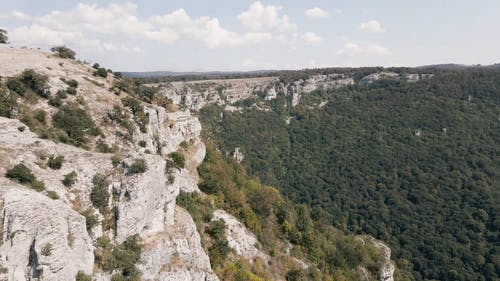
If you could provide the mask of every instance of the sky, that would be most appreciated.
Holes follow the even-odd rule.
[[[78,58],[103,65],[116,71],[236,71],[354,66],[414,66],[444,63],[477,64],[491,64],[500,62],[500,0],[422,0],[416,1],[394,0],[262,0],[258,1],[226,0],[143,0],[139,1],[65,0],[38,1],[17,0],[3,2],[0,8],[0,28],[6,29],[12,46],[25,46],[47,50],[56,45],[65,45],[76,51]]]

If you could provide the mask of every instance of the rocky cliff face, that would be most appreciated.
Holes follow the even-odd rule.
[[[29,280],[38,278],[40,280],[73,280],[79,270],[91,275],[94,264],[94,258],[92,241],[87,233],[85,226],[85,219],[79,214],[61,201],[54,201],[46,196],[3,181],[0,195],[3,208],[1,220],[3,224],[3,234],[0,248],[2,269],[0,280]]]
[[[110,123],[106,116],[121,99],[107,89],[112,87],[114,78],[103,79],[92,76],[90,67],[71,60],[58,59],[49,54],[31,50],[0,49],[0,76],[13,77],[28,67],[48,76],[50,89],[53,93],[66,86],[59,78],[74,79],[79,82],[78,97],[84,100],[85,106],[101,129],[104,142],[113,144],[119,148],[122,157],[117,167],[113,166],[111,158],[114,154],[94,152],[40,138],[26,127],[18,120],[0,117],[0,197],[2,237],[0,251],[0,280],[74,280],[78,272],[93,275],[96,280],[110,280],[112,273],[96,272],[94,252],[96,239],[101,236],[107,236],[117,243],[137,234],[144,245],[138,268],[144,280],[218,280],[211,268],[209,259],[202,246],[194,223],[187,212],[176,206],[175,201],[180,191],[197,191],[198,175],[196,169],[204,158],[205,148],[200,139],[201,124],[187,112],[177,112],[167,113],[163,107],[144,105],[149,118],[144,134],[136,129],[132,141],[125,141],[116,136],[124,129]],[[115,213],[114,218],[93,208],[90,199],[93,177],[98,173],[106,175],[109,183],[107,188],[111,196],[107,205]],[[8,169],[19,163],[23,164],[45,185],[46,191],[39,192],[3,177]],[[182,141],[191,144],[185,153],[186,168],[170,168],[166,160],[169,153],[179,150]],[[89,208],[98,216],[98,223],[87,233],[85,218],[79,213]],[[51,155],[62,155],[65,159],[60,169],[49,169],[46,158]],[[130,168],[131,162],[143,158],[148,169],[142,173],[131,173]],[[77,179],[74,185],[69,188],[63,185],[62,180],[65,175],[74,171]],[[44,109],[49,114],[55,112],[43,100],[33,105],[33,109]],[[133,142],[144,140],[146,144],[143,148]]]
[[[416,82],[422,79],[432,78],[433,74],[406,74],[402,75],[392,72],[382,71],[367,75],[356,82],[353,78],[346,74],[312,75],[307,78],[285,83],[280,81],[279,77],[266,77],[239,79],[226,79],[163,83],[151,85],[160,88],[162,93],[171,99],[177,104],[183,107],[198,111],[206,105],[211,104],[226,106],[226,110],[231,111],[238,111],[240,108],[232,106],[235,103],[247,99],[253,99],[272,100],[277,98],[280,93],[288,97],[292,106],[296,106],[300,103],[302,96],[320,90],[326,91],[335,90],[352,85],[369,85],[380,79],[399,80],[410,82]],[[256,104],[253,106],[258,108],[260,107]]]
[[[342,74],[331,74],[329,75],[314,75],[305,80],[299,80],[285,84],[280,81],[278,77],[267,77],[240,79],[206,80],[202,81],[174,82],[154,85],[161,88],[162,92],[176,103],[192,110],[198,110],[208,104],[227,105],[229,106],[235,102],[256,97],[271,100],[275,99],[280,93],[290,97],[292,101],[292,106],[298,105],[303,94],[307,94],[317,90],[332,90],[354,84],[354,80]]]

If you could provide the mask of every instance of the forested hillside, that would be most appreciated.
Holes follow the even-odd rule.
[[[292,108],[289,99],[280,94],[276,100],[265,102],[274,110],[264,111],[249,108],[241,112],[224,112],[221,107],[211,106],[204,108],[200,113],[206,137],[212,138],[222,151],[230,155],[239,146],[245,157],[243,163],[251,175],[258,176],[264,183],[278,187],[286,196],[296,202],[309,204],[313,211],[313,217],[357,234],[371,234],[389,244],[400,268],[413,270],[416,280],[498,280],[500,273],[500,249],[499,240],[500,218],[500,149],[500,71],[492,69],[475,69],[437,73],[434,78],[413,83],[399,81],[381,80],[367,86],[352,86],[333,92],[315,92],[303,97],[300,105]]]

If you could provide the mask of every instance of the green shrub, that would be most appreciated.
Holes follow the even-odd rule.
[[[96,151],[97,151],[101,153],[112,153],[113,151],[113,149],[106,143],[101,139],[99,139],[96,143]]]
[[[57,156],[51,155],[48,160],[47,165],[52,169],[59,169],[61,168],[64,161],[64,156],[61,155]]]
[[[142,147],[146,147],[146,143],[147,145],[146,141],[142,140],[141,139],[138,143],[139,146]]]
[[[216,220],[210,222],[208,227],[206,231],[212,239],[212,244],[208,250],[209,257],[213,267],[217,267],[218,265],[222,265],[226,259],[229,252],[230,252],[230,248],[227,240],[225,236],[225,230],[226,226],[223,220]]]
[[[105,78],[108,76],[108,73],[106,69],[104,68],[98,68],[94,73],[95,76],[99,76]]]
[[[25,69],[21,74],[19,78],[25,85],[37,94],[43,97],[47,98],[49,95],[47,88],[48,77],[46,75],[40,74],[36,72],[32,69]]]
[[[62,181],[63,185],[67,187],[70,187],[74,185],[74,184],[77,180],[77,175],[75,171],[73,171],[65,175],[63,180]]]
[[[114,82],[113,89],[118,89],[119,91],[123,91],[129,93],[129,94],[133,94],[135,92],[136,84],[134,80],[129,78],[125,78]]]
[[[223,239],[223,238],[225,234],[226,225],[224,221],[225,220],[220,219],[219,220],[215,220],[210,222],[208,228],[206,229],[206,233],[210,235],[213,239]]]
[[[43,109],[39,109],[35,111],[34,110],[33,117],[35,119],[42,124],[45,124],[46,122],[46,113]]]
[[[136,265],[140,259],[142,248],[137,235],[127,238],[122,244],[113,246],[107,237],[102,237],[98,239],[96,253],[96,261],[101,268],[106,271],[110,271],[119,270],[118,274],[113,275],[112,280],[139,280],[140,276],[140,272],[137,270]]]
[[[188,149],[189,147],[189,142],[185,141],[182,141],[179,145],[180,147],[184,149]]]
[[[153,102],[154,98],[158,91],[158,89],[146,86],[140,85],[136,90],[136,95],[143,100],[149,103]]]
[[[70,140],[70,142],[77,146],[84,145],[87,141],[86,135],[91,135],[95,136],[99,134],[99,131],[91,117],[87,113],[85,110],[81,109],[76,106],[71,106],[65,105],[60,108],[57,113],[53,114],[52,122],[54,127],[61,129],[66,133]]]
[[[83,271],[78,271],[78,272],[75,278],[75,281],[92,281],[92,277],[91,275],[87,275],[82,272]]]
[[[4,90],[5,89],[0,88],[0,116],[10,118],[15,117],[14,113],[18,111],[19,106],[17,102],[16,96],[12,94],[9,94],[9,92]]]
[[[100,67],[99,63],[94,63],[92,67],[95,69],[99,69]]]
[[[147,165],[145,160],[143,159],[135,159],[133,163],[130,166],[130,172],[134,174],[140,173],[144,173],[147,169]]]
[[[24,84],[19,80],[15,78],[9,78],[7,81],[7,86],[9,90],[13,91],[21,96],[25,96],[27,90]]]
[[[131,110],[133,114],[143,111],[143,108],[140,101],[132,97],[126,97],[121,100],[123,105],[127,107]]]
[[[185,158],[184,154],[178,151],[176,151],[171,153],[170,152],[169,156],[172,161],[169,163],[175,168],[181,169],[185,167]]]
[[[7,44],[8,42],[8,38],[7,34],[8,32],[4,29],[0,29],[0,44]]]
[[[43,182],[37,180],[35,176],[28,167],[21,163],[19,163],[12,168],[7,171],[6,173],[6,177],[16,181],[24,185],[28,185],[32,188],[39,192],[44,190],[45,186]]]
[[[68,80],[67,80],[63,77],[62,77],[59,79],[68,85],[68,86],[76,89],[77,87],[78,89],[78,81],[74,79]]]
[[[28,167],[21,163],[19,163],[12,168],[7,171],[5,175],[6,175],[6,177],[16,181],[22,184],[30,184],[36,181],[36,177],[35,176]]]
[[[54,200],[56,200],[60,199],[59,195],[54,191],[48,191],[47,194],[48,197]]]
[[[35,181],[31,183],[31,187],[35,190],[39,192],[43,191],[44,189],[45,191],[45,186],[43,182],[36,180]]]
[[[107,207],[110,195],[108,191],[108,186],[109,184],[105,175],[98,173],[93,177],[92,183],[93,181],[93,187],[90,195],[90,199],[94,207],[98,209],[102,215]]]
[[[81,215],[85,217],[87,231],[91,231],[92,228],[98,224],[98,219],[94,212],[95,211],[91,208],[89,208],[81,213]]]
[[[113,167],[117,167],[120,163],[122,159],[120,155],[118,154],[114,154],[111,158],[111,160]]]
[[[141,132],[145,133],[147,130],[146,131],[146,126],[149,121],[149,117],[144,111],[144,109],[140,101],[132,97],[126,97],[122,99],[122,104],[127,107],[131,110],[134,117],[135,122],[137,123],[139,127]]]
[[[60,107],[62,104],[62,100],[60,98],[56,97],[49,96],[48,101],[49,105],[56,107]]]
[[[69,86],[71,87],[69,87],[66,89],[66,93],[70,95],[76,95],[77,93],[77,88],[75,87]]]
[[[17,129],[21,132],[22,132],[27,128],[24,126],[19,126]]]
[[[67,92],[63,90],[58,90],[56,94],[56,98],[61,99],[66,99],[67,97]]]
[[[54,46],[56,47],[52,47],[51,50],[52,52],[57,53],[55,54],[61,58],[74,59],[75,59],[75,57],[76,53],[72,50],[69,48],[65,46]]]

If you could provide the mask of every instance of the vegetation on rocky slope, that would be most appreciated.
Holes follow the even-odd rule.
[[[223,280],[270,280],[278,277],[290,280],[305,280],[301,276],[310,280],[363,280],[360,267],[366,268],[373,278],[377,278],[382,260],[379,252],[372,246],[351,235],[346,235],[325,223],[324,218],[311,216],[311,208],[303,204],[294,204],[282,197],[275,188],[264,185],[247,175],[243,166],[224,156],[209,142],[205,159],[199,169],[201,179],[200,189],[210,195],[206,196],[184,193],[179,196],[177,202],[191,213],[201,233],[209,233],[211,237],[206,245],[212,261],[216,261],[215,270]],[[237,217],[250,230],[256,234],[265,251],[272,256],[271,266],[263,265],[260,269],[257,262],[250,266],[245,261],[226,255],[225,243],[217,238],[223,226],[213,222],[211,214],[215,208],[225,209]],[[312,266],[308,269],[298,268],[290,258],[283,254],[289,246],[285,241],[290,241],[293,255],[307,260]]]

